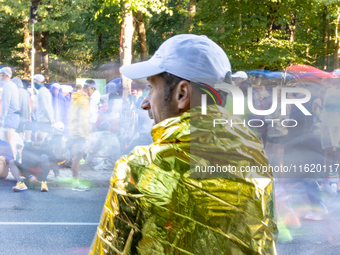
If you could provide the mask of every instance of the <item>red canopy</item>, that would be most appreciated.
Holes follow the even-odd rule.
[[[286,71],[290,73],[298,76],[301,78],[339,78],[340,76],[338,75],[334,72],[326,72],[319,69],[315,67],[307,65],[303,65],[297,64],[299,65],[293,65],[289,67],[286,68]]]

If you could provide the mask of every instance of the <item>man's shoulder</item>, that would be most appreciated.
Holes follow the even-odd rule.
[[[41,89],[40,87],[38,94],[38,98],[42,98],[41,97],[46,95],[49,93],[50,93],[48,89],[46,87],[42,87]]]
[[[4,83],[3,90],[12,89],[15,87],[16,88],[18,87],[11,81],[5,81]]]

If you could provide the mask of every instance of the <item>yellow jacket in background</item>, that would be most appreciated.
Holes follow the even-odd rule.
[[[70,111],[69,120],[69,126],[70,138],[73,139],[82,137],[87,138],[89,134],[88,126],[89,120],[89,96],[84,93],[75,92],[72,95]]]

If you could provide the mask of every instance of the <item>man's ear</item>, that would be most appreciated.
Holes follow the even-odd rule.
[[[180,113],[187,110],[190,109],[190,97],[191,87],[190,82],[183,80],[175,87],[174,95],[173,97]]]

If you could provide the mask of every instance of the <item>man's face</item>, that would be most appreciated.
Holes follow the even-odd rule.
[[[5,78],[5,74],[4,73],[0,73],[0,80],[4,80]]]
[[[234,81],[236,85],[238,85],[244,81],[244,79],[239,77],[235,77],[237,78],[233,78]]]
[[[154,119],[154,125],[168,118],[175,116],[179,112],[176,112],[174,105],[173,100],[170,100],[170,102],[165,101],[166,91],[165,93],[166,85],[163,79],[160,75],[156,75],[147,78],[150,83],[150,89],[149,93],[142,103],[141,106],[142,109],[147,110],[151,119]]]
[[[52,95],[55,97],[57,97],[59,93],[59,89],[55,88],[53,88],[52,91]]]
[[[34,78],[34,83],[38,84],[42,84],[43,83],[39,81],[35,79]]]
[[[86,94],[87,92],[88,96],[91,96],[93,94],[94,90],[92,87],[86,87]]]

